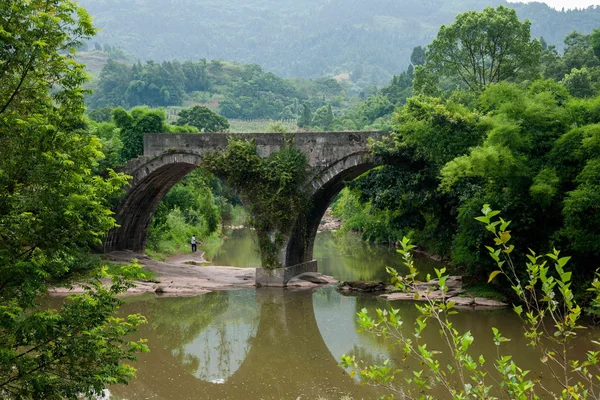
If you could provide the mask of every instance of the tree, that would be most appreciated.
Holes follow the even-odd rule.
[[[312,113],[310,107],[307,103],[304,103],[302,113],[299,120],[298,121],[298,127],[301,128],[307,128],[311,126],[312,122]]]
[[[128,383],[136,371],[122,361],[134,359],[135,352],[146,349],[143,342],[124,341],[123,337],[133,332],[144,321],[142,316],[112,317],[120,302],[115,295],[127,289],[128,285],[118,281],[108,290],[94,280],[85,295],[71,296],[58,311],[40,306],[39,299],[46,291],[49,284],[59,284],[83,273],[94,265],[89,258],[89,249],[100,244],[107,231],[116,225],[106,199],[119,194],[126,181],[124,176],[109,172],[107,180],[91,174],[101,156],[99,140],[87,132],[84,117],[84,66],[73,60],[74,50],[95,33],[89,15],[72,0],[45,0],[17,1],[0,1],[0,177],[0,397],[7,399],[74,398],[99,396],[105,386],[112,383]]]
[[[593,50],[595,56],[599,59],[600,59],[600,29],[594,29],[594,30],[590,36],[590,43]]]
[[[190,109],[185,109],[179,112],[178,116],[177,125],[188,125],[196,127],[201,132],[217,132],[226,131],[230,126],[228,120],[220,115],[203,106],[195,106]]]
[[[569,90],[570,94],[576,97],[582,98],[594,96],[597,92],[592,83],[592,75],[586,66],[580,69],[572,69],[571,72],[564,77],[561,83]]]
[[[137,157],[143,154],[143,138],[145,133],[154,133],[169,132],[166,123],[166,116],[163,110],[154,110],[141,107],[132,109],[131,114],[121,108],[114,109],[112,113],[114,123],[120,130],[120,134],[123,145],[120,152],[121,161],[124,162]]]
[[[442,25],[436,38],[428,47],[426,64],[416,70],[419,91],[426,86],[429,79],[448,79],[472,90],[480,90],[488,85],[510,79],[518,79],[535,75],[540,64],[541,54],[541,44],[537,39],[531,40],[529,20],[519,21],[515,10],[500,6],[496,9],[488,7],[482,12],[471,11],[458,15],[454,23],[449,26]]]
[[[330,104],[322,107],[317,110],[314,115],[312,122],[312,126],[318,127],[326,130],[330,130],[332,126],[334,121],[334,117],[332,109]]]
[[[101,107],[103,108],[98,108],[93,110],[88,113],[89,118],[96,122],[110,122],[112,118],[112,109],[109,107]]]
[[[419,66],[425,64],[426,60],[426,52],[424,48],[420,46],[418,46],[413,49],[410,59],[413,66]]]

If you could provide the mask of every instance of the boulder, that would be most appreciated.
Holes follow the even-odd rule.
[[[422,301],[433,300],[440,301],[447,300],[452,297],[456,296],[461,292],[455,291],[449,291],[444,294],[441,290],[426,290],[425,291],[407,292],[400,292],[385,294],[381,295],[382,298],[389,301],[402,300]]]
[[[462,276],[449,276],[446,281],[446,286],[449,292],[456,291],[462,291]],[[418,291],[437,290],[439,285],[439,279],[436,278],[426,282],[420,282],[415,285]]]
[[[482,307],[482,308],[486,307],[493,308],[503,308],[508,306],[508,304],[500,301],[489,299],[479,297],[475,297],[474,300],[474,306],[477,307]]]
[[[330,280],[326,277],[320,273],[316,272],[305,272],[293,278],[294,279],[307,281],[312,283],[321,284],[325,284],[330,283]]]
[[[454,302],[459,307],[482,308],[503,308],[508,306],[508,304],[500,301],[478,297],[465,296],[461,297],[451,297],[453,298],[448,299],[449,302]]]
[[[329,284],[337,282],[334,278],[327,276],[317,272],[305,272],[294,277],[287,282],[286,286],[291,287],[312,287]]]
[[[348,282],[342,282],[337,288],[338,291],[345,292],[370,293],[381,292],[387,291],[388,286],[383,282],[353,281]]]

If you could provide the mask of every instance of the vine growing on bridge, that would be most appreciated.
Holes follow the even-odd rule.
[[[306,211],[308,206],[308,196],[304,193],[303,188],[307,181],[307,158],[301,151],[293,146],[293,137],[284,137],[285,143],[283,147],[266,158],[262,158],[258,155],[255,139],[247,140],[240,137],[235,137],[228,140],[228,145],[224,150],[204,156],[203,167],[225,181],[233,189],[238,193],[249,213],[249,225],[257,230],[260,258],[264,268],[277,268],[282,266],[279,260],[279,255],[299,215]]]

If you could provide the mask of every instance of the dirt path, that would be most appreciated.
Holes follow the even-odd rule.
[[[158,261],[151,259],[147,256],[129,251],[117,251],[105,255],[106,259],[118,263],[129,263],[134,257],[148,269],[153,271],[158,275],[157,282],[136,282],[136,287],[131,289],[126,293],[130,295],[155,292],[163,294],[176,296],[201,294],[217,290],[248,288],[255,286],[255,268],[240,268],[220,266],[202,266],[206,261],[202,258],[203,252],[173,256],[165,262]],[[80,287],[75,286],[72,290],[65,288],[54,288],[49,290],[50,294],[63,295],[83,292]]]

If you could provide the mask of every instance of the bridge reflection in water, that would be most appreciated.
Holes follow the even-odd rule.
[[[129,303],[124,308],[124,313],[141,312],[149,318],[149,326],[142,329],[141,336],[149,339],[151,353],[140,356],[138,364],[138,378],[130,385],[110,388],[115,398],[140,399],[313,399],[319,398],[338,399],[347,392],[355,399],[376,398],[378,394],[371,388],[358,385],[338,364],[341,352],[361,351],[352,318],[345,317],[350,326],[339,326],[344,332],[329,332],[328,336],[334,355],[323,339],[315,316],[312,291],[294,291],[285,289],[266,288],[255,290],[220,292],[191,298],[163,298]],[[344,314],[355,314],[355,299],[341,299],[345,301]],[[321,291],[314,296],[327,296],[327,291]],[[334,337],[341,333],[344,337]]]

